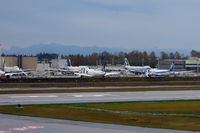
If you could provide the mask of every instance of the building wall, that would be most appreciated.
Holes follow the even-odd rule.
[[[22,56],[21,61],[22,70],[23,69],[27,69],[36,70],[37,66],[38,59],[36,58],[38,57],[32,56]],[[18,62],[20,62],[19,60]]]
[[[18,60],[17,56],[4,56],[0,58],[0,65],[2,68],[3,61],[5,60],[6,67],[7,66],[9,67],[18,66]]]
[[[190,60],[186,60],[186,69],[189,70],[193,70],[199,72],[200,72],[200,59],[194,59],[196,60],[191,59]]]
[[[187,59],[189,60],[167,60],[159,61],[158,64],[158,68],[161,69],[169,69],[171,65],[172,61],[176,62],[175,63],[175,71],[184,71],[186,70],[191,71],[200,72],[200,59]]]
[[[184,71],[186,69],[185,66],[185,60],[171,60],[167,59],[169,60],[159,60],[158,63],[158,69],[169,69],[173,61],[175,63],[175,67],[174,68],[175,71]]]
[[[45,70],[49,70],[50,68],[50,67],[49,63],[41,62],[43,63],[38,63],[37,66],[36,71],[40,72],[44,72]]]
[[[54,68],[62,68],[66,67],[67,61],[66,59],[55,59],[51,60],[51,67]]]
[[[37,66],[37,59],[38,61],[37,57],[33,56],[2,56],[0,59],[0,66],[2,67],[3,62],[5,59],[5,62],[6,66],[10,67],[17,66],[20,68],[25,69],[30,69],[35,70]]]

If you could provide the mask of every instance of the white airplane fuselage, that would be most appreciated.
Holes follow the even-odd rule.
[[[127,71],[137,72],[141,72],[141,73],[145,72],[150,69],[152,68],[149,66],[125,66],[125,69],[129,70]]]
[[[175,73],[173,72],[175,71],[166,70],[156,69],[152,69],[148,71],[148,75],[153,76],[167,76]]]
[[[0,70],[0,76],[4,75],[6,73],[4,71]]]
[[[86,67],[82,67],[80,72],[78,74],[83,77],[100,77],[105,75],[105,72],[100,70],[94,69],[89,69],[89,68],[85,66]]]
[[[174,62],[172,62],[172,63],[169,70],[155,69],[151,69],[146,72],[146,76],[150,77],[151,76],[169,76],[173,74],[174,74]]]
[[[8,73],[15,72],[22,72],[22,70],[20,70],[18,66],[15,66],[11,67],[4,67],[3,71],[4,69],[4,72]]]

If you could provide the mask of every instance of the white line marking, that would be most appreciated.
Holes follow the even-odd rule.
[[[115,96],[117,95],[107,94],[87,94],[83,95],[73,95],[71,96],[79,98],[82,97],[100,97],[111,96]]]
[[[47,98],[51,97],[50,98],[56,97],[58,96],[54,95],[40,96],[33,95],[31,96],[10,96],[10,98],[44,98],[49,97]]]

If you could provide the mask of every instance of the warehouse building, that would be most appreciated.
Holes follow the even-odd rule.
[[[191,71],[200,72],[200,58],[191,58],[188,60],[186,60],[186,70]]]
[[[21,66],[22,69],[27,69],[36,70],[38,60],[37,57],[33,56],[21,56],[21,59],[20,60],[22,61]]]
[[[17,56],[1,56],[0,59],[0,65],[2,69],[3,63],[5,61],[6,66],[10,67],[17,66],[20,68],[25,69],[36,70],[38,60],[36,56],[23,56],[21,55]]]
[[[9,67],[18,66],[18,57],[16,56],[2,56],[0,59],[1,59],[0,62],[2,67],[4,60],[6,65],[7,66]]]
[[[67,64],[67,59],[62,59],[60,55],[59,55],[57,59],[52,59],[51,62],[51,67],[54,68],[65,68]]]
[[[174,70],[177,71],[189,71],[200,72],[200,58],[196,58],[192,57],[186,60],[179,60],[173,59],[159,60],[158,63],[158,69],[169,69],[173,61],[174,61],[175,65],[175,66]]]
[[[175,65],[174,70],[175,71],[185,71],[186,70],[185,63],[187,61],[183,60],[171,59],[167,59],[165,60],[159,60],[158,63],[158,69],[169,69],[173,61]]]
[[[40,62],[38,62],[36,69],[37,72],[44,72],[45,70],[49,70],[50,68],[50,64],[44,61]]]

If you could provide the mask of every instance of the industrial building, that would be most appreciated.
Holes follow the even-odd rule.
[[[187,59],[185,65],[186,63],[186,70],[191,71],[200,72],[200,58],[190,58],[188,61]]]
[[[0,59],[0,66],[2,67],[4,61],[5,61],[5,65],[9,67],[18,66],[20,68],[25,69],[36,70],[38,60],[36,56],[24,56],[21,55],[17,56],[1,56]]]
[[[175,71],[185,71],[186,69],[186,64],[185,66],[186,61],[184,60],[171,59],[168,59],[164,60],[159,60],[158,63],[158,69],[169,69],[173,61],[175,65],[174,70]]]
[[[158,69],[169,69],[173,61],[175,63],[175,67],[174,70],[177,71],[187,71],[185,70],[189,71],[200,72],[200,58],[192,58],[194,57],[184,60],[171,59],[161,60],[158,61]]]
[[[45,62],[46,61],[41,61],[43,62],[38,62],[36,70],[38,72],[44,72],[45,70],[49,70],[50,68],[50,64]]]
[[[51,62],[51,67],[54,68],[65,68],[67,63],[67,59],[62,59],[60,55],[59,55],[57,59],[52,59]]]
[[[16,56],[2,56],[0,59],[0,63],[2,67],[4,60],[6,65],[7,66],[9,67],[18,66],[18,57]]]

